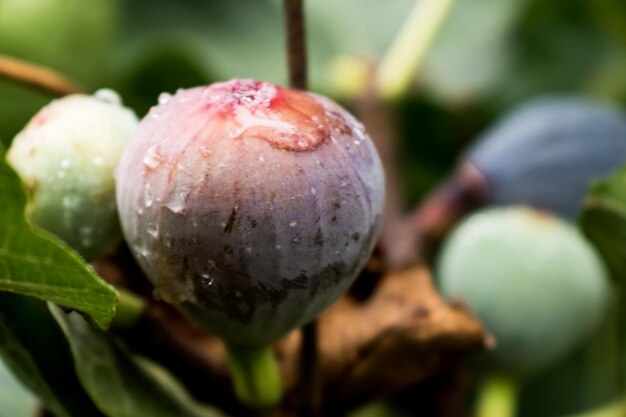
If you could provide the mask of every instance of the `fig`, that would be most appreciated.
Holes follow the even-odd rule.
[[[610,303],[608,274],[599,256],[578,230],[565,221],[549,213],[520,205],[486,209],[470,216],[451,234],[445,243],[439,259],[437,273],[442,293],[447,296],[463,300],[475,312],[495,338],[496,347],[483,358],[491,370],[479,390],[475,413],[478,417],[501,416],[515,416],[520,383],[571,352],[601,325]]]
[[[175,95],[164,94],[141,122],[137,133],[124,152],[117,171],[117,198],[123,232],[137,260],[155,287],[156,294],[179,309],[202,328],[223,338],[228,345],[246,353],[231,356],[235,361],[253,351],[259,351],[292,329],[310,321],[345,291],[365,264],[372,250],[380,226],[384,193],[384,176],[377,152],[362,125],[345,110],[330,100],[312,93],[285,88],[262,81],[235,79],[230,81],[178,91]]]
[[[122,106],[119,96],[111,90],[100,90],[91,96],[77,94],[55,100],[38,112],[14,139],[7,154],[7,160],[17,172],[25,184],[30,198],[26,207],[28,220],[59,237],[88,260],[93,260],[105,254],[121,241],[122,237],[116,209],[114,171],[124,148],[137,128],[138,120],[133,111]]]
[[[580,97],[547,97],[529,102],[512,111],[480,137],[467,153],[467,160],[483,174],[488,184],[487,204],[494,205],[525,204],[548,210],[568,219],[575,219],[592,180],[607,175],[622,165],[626,159],[626,117],[619,109]]]
[[[438,277],[442,291],[446,296],[458,298],[466,302],[495,336],[497,346],[489,355],[489,361],[495,368],[519,375],[527,375],[542,369],[573,349],[600,324],[609,305],[609,284],[607,272],[597,253],[575,227],[548,213],[521,206],[485,209],[470,216],[453,232],[445,243],[438,262]]]

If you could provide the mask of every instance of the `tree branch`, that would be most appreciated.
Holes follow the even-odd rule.
[[[82,88],[77,84],[66,77],[50,69],[21,60],[0,54],[0,78],[15,81],[27,86],[35,88],[41,91],[59,96],[81,92]]]
[[[306,39],[304,15],[303,4],[303,0],[284,0],[284,13],[287,39],[287,54],[289,73],[289,83],[292,88],[306,90],[308,81],[307,76],[307,60]]]

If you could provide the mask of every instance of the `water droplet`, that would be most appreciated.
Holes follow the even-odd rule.
[[[117,105],[121,105],[122,103],[121,97],[113,90],[105,88],[97,90],[94,94],[94,97],[99,100],[108,103]]]
[[[166,207],[173,212],[178,214],[186,212],[186,207],[187,203],[186,201],[189,194],[189,190],[187,187],[183,187],[183,188],[179,190],[174,192],[170,199],[166,202],[165,207]]]
[[[311,191],[311,194],[315,195],[317,191],[315,188],[311,188],[310,193]]]
[[[357,146],[358,146],[362,143],[358,140],[354,140],[354,144]]]
[[[294,227],[297,225],[297,221],[296,220],[292,220],[289,224],[289,226],[293,228]]]
[[[281,250],[282,246],[280,245],[276,245],[276,249],[279,250]]]
[[[146,226],[146,232],[155,239],[158,238],[159,233],[158,231],[158,227],[156,223],[149,222]]]
[[[348,185],[346,181],[342,181],[344,182],[341,182],[340,187],[344,188]]]
[[[151,193],[151,188],[150,184],[146,184],[146,187],[144,193],[144,203],[146,207],[151,207],[153,203],[154,199]]]
[[[72,164],[72,163],[71,159],[67,158],[61,160],[60,165],[62,168],[67,168],[71,166]]]
[[[137,207],[136,211],[138,215],[141,215],[139,216],[143,215],[144,211],[145,210],[141,207]]]
[[[140,238],[136,238],[132,243],[132,247],[134,251],[138,256],[146,258],[150,256],[150,252],[144,241]]]
[[[101,156],[96,156],[92,159],[92,163],[96,166],[100,166],[103,165],[104,161],[104,158]]]
[[[202,286],[209,287],[207,286],[212,286],[214,282],[214,278],[209,274],[207,273],[203,273],[202,275],[201,273],[201,278],[200,282]]]
[[[247,251],[248,253],[252,252],[252,247],[248,246],[250,247],[246,247],[245,251],[246,249],[246,253]]]
[[[236,298],[241,298],[243,294],[239,291],[237,290],[235,293]]]
[[[159,152],[158,145],[154,145],[148,149],[143,159],[143,163],[150,169],[155,169],[162,163],[162,158]]]
[[[262,162],[264,162],[264,156],[262,153],[259,157],[259,161]]]
[[[162,92],[158,97],[158,103],[161,105],[167,105],[170,100],[172,96],[171,94],[166,92]]]
[[[222,222],[221,225],[222,228],[225,229],[227,224],[224,222]]]

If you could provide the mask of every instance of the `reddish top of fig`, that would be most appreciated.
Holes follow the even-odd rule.
[[[213,117],[223,123],[231,125],[235,132],[234,138],[258,138],[266,140],[275,147],[293,151],[310,151],[320,145],[329,135],[323,107],[309,93],[287,89],[267,82],[236,79],[232,81],[210,85],[203,93],[207,98],[204,110],[208,117]]]
[[[232,344],[256,346],[271,342],[292,328],[312,319],[346,289],[369,257],[380,223],[384,193],[382,168],[377,154],[362,125],[343,109],[324,97],[253,80],[235,80],[177,92],[174,96],[163,94],[158,103],[142,121],[137,134],[125,151],[117,171],[117,197],[124,233],[137,259],[163,299],[174,304],[205,328],[218,334]]]

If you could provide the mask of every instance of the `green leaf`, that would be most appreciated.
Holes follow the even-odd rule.
[[[584,233],[596,247],[605,261],[615,281],[621,284],[626,278],[626,168],[625,166],[608,177],[592,185],[589,192],[580,217],[580,224]]]
[[[6,365],[21,382],[34,393],[59,417],[96,417],[101,415],[83,390],[75,372],[69,347],[62,332],[48,310],[44,302],[31,298],[14,294],[0,293],[0,355]]]
[[[105,333],[94,328],[78,314],[74,312],[66,313],[50,303],[50,309],[65,333],[70,343],[79,378],[99,408],[109,417],[134,417],[139,416],[162,417],[219,417],[224,415],[214,409],[196,403],[167,371],[155,363],[131,353],[124,347],[113,342]]]
[[[53,236],[28,224],[24,214],[26,202],[26,197],[18,176],[4,160],[2,149],[0,149],[0,222],[0,290],[18,293],[35,297],[86,313],[102,328],[106,328],[114,316],[118,294],[116,290],[98,277],[91,267],[82,260],[79,255]]]

